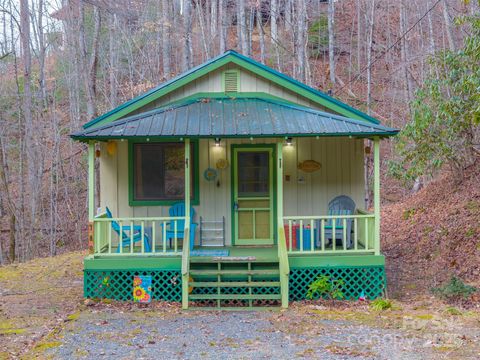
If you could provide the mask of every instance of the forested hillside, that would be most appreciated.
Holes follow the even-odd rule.
[[[329,0],[64,0],[0,0],[0,264],[86,247],[86,163],[84,145],[72,142],[68,135],[89,120],[164,81],[229,49],[235,49],[370,114],[389,126],[403,128],[408,124],[404,137],[383,143],[383,194],[385,203],[400,201],[442,173],[452,177],[456,186],[475,175],[462,174],[478,157],[478,113],[480,8],[477,1],[455,0]],[[398,239],[392,221],[384,224],[391,239]],[[387,250],[400,256],[391,243],[387,242]],[[414,200],[407,200],[410,208],[419,209]],[[391,208],[386,211],[403,214],[404,209]],[[367,160],[366,166],[370,175],[372,166]]]

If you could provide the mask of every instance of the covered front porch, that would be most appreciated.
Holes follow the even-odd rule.
[[[243,276],[262,276],[256,267],[270,266],[269,271],[278,272],[282,306],[287,307],[289,295],[289,276],[306,268],[322,268],[350,263],[354,266],[382,266],[383,258],[380,254],[380,190],[379,167],[380,140],[395,130],[273,100],[225,97],[218,99],[198,99],[140,114],[74,135],[89,145],[89,184],[90,256],[87,261],[93,268],[109,263],[140,264],[132,259],[180,268],[183,306],[188,308],[190,276],[199,271],[194,264],[218,263],[217,273],[229,275],[229,263],[247,264]],[[373,146],[374,182],[374,212],[363,209],[365,139],[370,139]],[[100,164],[99,178],[94,177],[97,158]],[[338,201],[354,204],[347,208],[338,207]],[[100,186],[99,199],[94,199],[98,181]]]

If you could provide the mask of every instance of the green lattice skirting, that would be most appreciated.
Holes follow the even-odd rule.
[[[342,290],[347,300],[356,300],[363,292],[368,299],[374,299],[380,297],[384,294],[386,287],[386,279],[384,266],[368,266],[364,267],[329,267],[307,268],[291,268],[289,280],[289,301],[305,300],[308,287],[319,275],[328,275],[332,279],[341,279],[345,282]]]
[[[152,276],[153,299],[169,301],[181,301],[181,279],[180,270],[84,270],[84,297],[89,298],[102,298],[127,301],[133,301],[132,291],[133,287],[133,275],[148,275]],[[384,266],[370,266],[366,267],[329,267],[307,268],[291,268],[289,283],[289,301],[295,301],[304,300],[309,285],[320,275],[328,275],[333,279],[342,279],[345,283],[342,290],[347,299],[357,299],[363,291],[367,298],[374,299],[383,295],[386,288],[386,279]],[[267,294],[279,293],[279,288],[253,288],[252,293],[257,294]],[[247,294],[247,288],[222,288],[221,292],[225,294]],[[204,294],[215,293],[217,288],[196,288],[192,291],[197,294]]]
[[[152,283],[153,299],[157,300],[174,301],[181,301],[181,274],[179,270],[118,270],[114,271],[102,270],[85,270],[84,275],[84,297],[90,298],[110,299],[128,301],[133,301],[133,277],[136,275],[147,275],[152,276]]]

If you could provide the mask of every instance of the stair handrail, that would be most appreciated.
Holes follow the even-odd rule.
[[[288,305],[289,289],[288,290],[289,280],[288,281],[290,270],[286,244],[286,238],[284,228],[283,226],[279,226],[278,231],[278,257],[279,261],[280,281],[281,287],[282,307],[287,309]]]
[[[182,266],[181,270],[182,280],[182,309],[188,309],[188,304],[189,274],[190,260],[189,262],[190,251],[190,247],[188,243],[185,239],[190,239],[188,222],[185,222],[184,234],[184,240],[182,252]]]

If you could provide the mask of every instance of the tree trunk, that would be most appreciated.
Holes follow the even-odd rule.
[[[443,13],[445,24],[445,30],[446,32],[449,45],[449,49],[454,52],[456,48],[452,29],[452,22],[450,18],[449,9],[448,10],[447,0],[443,0]]]
[[[260,2],[257,9],[256,13],[257,17],[257,25],[259,36],[260,57],[260,61],[265,64],[265,37],[263,25],[262,20],[262,13],[261,2]]]
[[[271,44],[275,50],[277,69],[281,71],[280,60],[279,50],[278,45],[278,24],[277,26],[278,20],[278,0],[271,0],[270,8],[271,28]]]
[[[409,51],[408,42],[404,36],[401,42],[401,59],[403,72],[404,84],[404,88],[405,100],[410,109],[410,102],[412,98],[413,85],[412,84],[411,77],[409,73]],[[406,0],[402,0],[400,3],[400,19],[399,23],[400,27],[400,37],[407,31],[407,11],[405,3]]]
[[[2,140],[3,134],[0,134],[0,160],[1,164],[0,169],[0,194],[2,194],[2,199],[7,211],[9,218],[9,258],[10,262],[14,262],[16,259],[16,210],[15,205],[11,197],[9,185],[9,168],[5,150],[4,149],[4,144]]]
[[[220,22],[219,43],[219,50],[220,54],[225,52],[227,47],[226,38],[227,38],[226,34],[227,14],[228,16],[226,9],[226,1],[228,0],[219,0],[219,16]]]
[[[171,32],[172,24],[172,14],[170,2],[169,0],[162,0],[162,35],[163,57],[163,75],[165,79],[169,79],[171,75],[171,42],[172,30]]]
[[[335,85],[335,42],[334,25],[335,9],[335,5],[334,0],[328,0],[328,36],[329,58],[329,62],[330,82]]]
[[[41,173],[38,173],[38,166],[37,145],[34,140],[38,135],[34,135],[32,111],[31,71],[30,27],[30,13],[28,0],[20,0],[20,34],[23,64],[23,68],[24,86],[22,108],[23,112],[25,131],[25,147],[27,156],[29,193],[30,205],[30,229],[34,228],[35,223],[37,220],[36,216],[37,212],[38,199],[40,194]],[[31,255],[33,247],[33,230],[27,237],[27,242],[25,248],[25,254]]]
[[[206,60],[210,58],[209,51],[209,46],[207,40],[207,38],[204,21],[204,15],[202,10],[202,6],[199,2],[198,0],[195,0],[195,5],[197,10],[198,16],[198,20],[201,31],[203,48],[204,48],[204,52],[205,56],[204,55],[204,60]]]
[[[87,116],[90,118],[94,118],[97,113],[96,101],[97,93],[97,78],[98,56],[99,41],[100,37],[101,21],[101,16],[100,9],[94,6],[94,29],[92,43],[91,55],[89,60],[86,78],[87,110]]]
[[[297,40],[296,44],[297,64],[297,77],[300,82],[305,82],[305,76],[306,72],[305,70],[306,66],[305,62],[306,56],[306,10],[306,5],[305,0],[298,0],[297,3]]]
[[[237,36],[241,53],[248,56],[248,40],[246,20],[245,7],[245,0],[238,0],[238,4],[237,21],[239,25],[237,28],[238,30],[238,34]]]
[[[375,0],[368,0],[370,9],[367,9],[367,18],[368,34],[367,57],[367,114],[371,115],[372,95],[372,54],[374,27],[375,5]]]
[[[192,33],[192,21],[191,4],[190,0],[186,0],[183,5],[183,9],[184,39],[185,43],[184,43],[183,66],[183,71],[187,71],[189,69],[193,66],[192,55],[193,52],[192,47],[191,37]]]
[[[110,62],[108,70],[109,76],[109,92],[110,104],[111,108],[117,107],[117,82],[116,78],[117,62],[117,35],[116,31],[117,25],[117,19],[116,14],[110,14],[109,19],[109,58]]]

